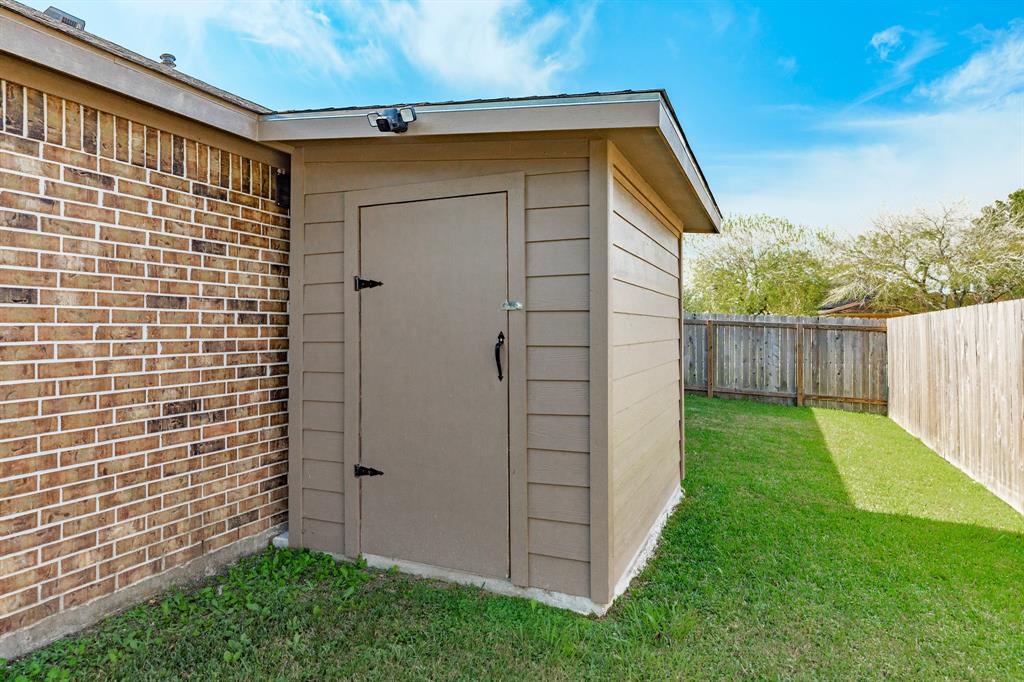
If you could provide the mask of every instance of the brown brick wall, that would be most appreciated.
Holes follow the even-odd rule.
[[[111,592],[284,521],[287,507],[287,338],[288,216],[274,204],[275,167],[11,82],[0,80],[0,555],[0,635]]]

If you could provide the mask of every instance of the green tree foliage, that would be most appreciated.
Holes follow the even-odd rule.
[[[687,236],[687,247],[691,256],[685,266],[689,277],[684,289],[684,306],[687,311],[749,314],[802,315],[814,314],[827,294],[830,281],[823,245],[825,235],[784,219],[763,215],[729,217],[724,221],[721,235]]]
[[[687,236],[689,259],[686,265],[687,282],[684,288],[684,304],[687,311],[754,314],[813,315],[825,304],[867,299],[877,310],[914,313],[1024,297],[1024,188],[970,216],[958,207],[881,216],[866,233],[845,239],[766,215],[728,217],[719,236]]]
[[[847,240],[829,239],[834,283],[826,302],[866,298],[877,308],[912,313],[922,312],[1024,297],[1024,189],[1010,195],[1007,201],[997,201],[972,218],[958,208],[883,216],[876,220],[874,228],[862,235]]]
[[[989,217],[1005,221],[1009,221],[1012,216],[1017,216],[1018,220],[1024,215],[1024,188],[1011,193],[1006,201],[997,200],[990,206],[984,207],[981,211],[981,218],[984,219]]]

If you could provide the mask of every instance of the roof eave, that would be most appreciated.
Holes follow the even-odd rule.
[[[690,225],[687,232],[720,233],[722,214],[706,180],[686,139],[675,115],[665,97],[660,111],[659,132],[671,150],[681,172],[687,179],[696,199],[703,210],[704,224],[696,226]]]
[[[701,210],[701,218],[686,228],[689,232],[718,233],[722,216],[663,91],[637,92],[569,97],[416,105],[417,121],[403,136],[407,138],[432,136],[588,130],[656,129],[667,150],[673,156],[679,174],[685,178]],[[380,109],[374,108],[277,113],[260,116],[257,139],[262,142],[293,143],[304,141],[378,138],[382,136],[369,123],[366,116]]]
[[[545,98],[416,105],[417,120],[404,137],[596,129],[609,128],[654,127],[658,125],[660,94],[653,92],[605,97]],[[259,139],[266,141],[295,141],[319,139],[353,139],[379,137],[378,133],[366,118],[380,108],[340,109],[266,114],[259,117]]]
[[[149,66],[141,56],[131,59],[119,55],[76,34],[80,32],[55,28],[38,17],[38,13],[15,3],[0,0],[0,53],[64,74],[248,139],[256,140],[258,126],[258,111],[229,99],[218,95],[212,86],[206,89],[196,87],[177,74],[156,66]]]

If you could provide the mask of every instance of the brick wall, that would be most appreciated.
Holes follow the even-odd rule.
[[[102,596],[286,520],[288,217],[273,201],[276,169],[254,160],[0,79],[0,500],[0,635]]]

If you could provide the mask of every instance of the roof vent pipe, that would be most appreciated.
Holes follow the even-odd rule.
[[[160,57],[161,64],[170,68],[176,68],[176,58],[173,54],[167,53],[162,53]]]

